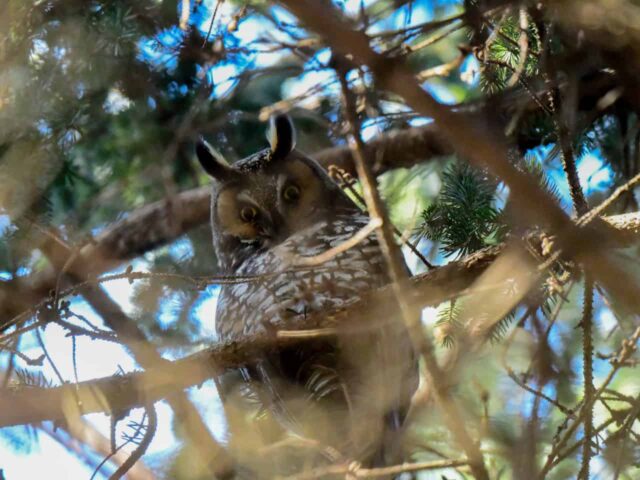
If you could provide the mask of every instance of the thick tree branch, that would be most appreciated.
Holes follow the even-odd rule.
[[[635,313],[640,312],[640,295],[636,284],[628,272],[620,265],[616,265],[608,255],[598,247],[605,242],[607,235],[603,228],[593,228],[589,235],[585,235],[573,226],[572,221],[531,175],[515,167],[509,160],[508,150],[502,137],[481,122],[473,121],[441,104],[422,88],[404,62],[379,54],[371,47],[369,38],[364,32],[356,30],[330,2],[311,0],[282,0],[283,4],[306,26],[323,36],[328,46],[340,54],[351,57],[356,64],[370,69],[379,86],[399,95],[418,113],[433,118],[445,136],[455,147],[457,153],[474,165],[487,168],[510,188],[510,199],[524,221],[546,226],[556,235],[561,249],[571,252],[592,271],[597,281]]]
[[[166,200],[155,202],[132,212],[123,219],[105,230],[92,241],[75,252],[74,262],[65,266],[79,278],[90,278],[120,265],[124,262],[175,239],[197,225],[203,224],[208,217],[210,188],[203,187],[182,193],[173,197],[171,202]],[[58,270],[53,266],[39,273],[0,284],[0,332],[11,318],[32,307],[48,297],[51,291],[55,289],[58,277]],[[41,248],[46,251],[55,248],[55,240],[47,239]],[[65,265],[70,255],[58,257],[59,265]]]
[[[157,401],[175,392],[203,382],[227,369],[236,367],[254,358],[265,349],[289,342],[299,342],[300,338],[278,338],[270,335],[252,338],[242,342],[215,346],[181,360],[172,362],[166,361],[143,372],[138,372],[122,376],[115,376],[52,388],[14,387],[0,394],[0,427],[50,420],[63,419],[70,404],[81,414],[96,412],[118,412]],[[438,304],[470,286],[473,282],[493,261],[501,250],[499,246],[483,251],[411,279],[406,289],[408,298],[417,304],[425,306]],[[390,286],[371,293],[365,299],[355,302],[347,307],[320,315],[308,316],[300,327],[309,329],[327,325],[327,318],[334,325],[349,325],[350,312],[376,312],[377,318],[388,318],[380,311],[385,312],[393,302],[394,294]],[[356,334],[360,326],[351,324]],[[366,314],[357,318],[369,318]]]
[[[226,369],[235,367],[252,358],[263,349],[274,345],[274,337],[261,337],[246,342],[215,346],[181,360],[170,362],[165,360],[162,366],[148,371],[81,382],[78,386],[68,385],[47,389],[31,387],[14,387],[0,394],[0,427],[64,418],[65,406],[71,402],[77,406],[80,414],[123,411],[165,398],[170,394],[201,383]],[[437,305],[456,296],[472,285],[493,262],[505,246],[497,246],[482,251],[410,279],[407,294],[412,302],[424,307]],[[373,302],[367,298],[348,307],[321,316],[310,316],[300,328],[314,328],[325,325],[324,319],[330,318],[334,325],[348,322],[351,309],[360,311],[366,307],[375,312],[381,306],[392,304],[393,294],[389,286],[375,293]],[[626,241],[640,241],[640,212],[603,218],[621,233]],[[281,338],[277,342],[299,341],[299,337],[292,340]],[[358,315],[361,319],[367,316]]]
[[[350,131],[350,145],[356,164],[356,168],[363,190],[363,195],[371,218],[381,221],[377,233],[377,237],[384,257],[395,298],[414,347],[424,361],[438,405],[444,414],[446,424],[469,459],[469,465],[475,477],[480,480],[488,480],[489,476],[478,444],[470,435],[463,421],[461,413],[455,398],[450,394],[444,374],[437,361],[432,340],[425,335],[419,316],[420,310],[412,307],[401,283],[405,281],[408,275],[401,252],[394,239],[393,229],[389,224],[389,218],[377,188],[375,177],[371,171],[370,162],[365,159],[365,150],[356,113],[356,100],[348,85],[347,76],[349,68],[343,58],[336,57],[336,70],[340,80],[346,120]]]
[[[373,174],[379,175],[389,170],[397,168],[409,168],[417,164],[437,158],[453,154],[454,150],[433,123],[429,125],[402,130],[393,130],[372,139],[364,145],[365,157],[376,160],[371,166]],[[347,147],[333,147],[321,151],[312,156],[327,169],[331,165],[335,165],[353,174],[356,170],[351,150]]]
[[[206,222],[209,215],[209,187],[201,187],[183,192],[168,199],[155,202],[129,213],[124,219],[113,224],[80,250],[74,264],[82,266],[83,274],[90,277],[112,269],[137,256],[171,242],[191,229]],[[364,145],[365,158],[375,158],[375,163],[371,166],[374,174],[379,175],[390,169],[408,167],[440,157],[454,154],[454,149],[436,124],[432,123],[424,126],[402,130],[394,130],[378,136]],[[0,283],[0,331],[6,329],[11,319],[44,300],[56,286],[57,273],[52,269],[47,269],[30,276]],[[455,109],[467,122],[475,120],[487,121],[489,111],[503,122],[508,122],[515,111],[533,115],[540,111],[540,107],[528,93],[513,88],[483,101],[459,106]],[[588,111],[593,109],[599,99],[615,85],[616,77],[608,72],[587,77],[581,84],[579,108]],[[351,173],[355,172],[353,157],[347,145],[325,149],[313,155],[324,167],[335,165]],[[539,145],[543,139],[518,130],[521,137],[513,139],[521,151]]]
[[[127,316],[118,304],[98,285],[90,285],[82,291],[84,296],[95,311],[102,317],[104,321],[116,334],[118,339],[130,352],[136,361],[145,369],[162,368],[167,362],[156,349],[133,319]],[[218,478],[228,478],[233,472],[233,462],[226,452],[216,441],[206,426],[199,413],[183,391],[179,390],[167,395],[167,401],[175,413],[194,449],[199,455],[203,464]],[[73,283],[83,282],[87,275],[80,264],[75,263],[71,266],[64,260],[73,254],[58,242],[49,242],[43,251],[61,277],[67,278]],[[77,397],[67,398],[66,416],[73,418],[77,413]],[[143,404],[147,410],[153,409],[153,401]]]

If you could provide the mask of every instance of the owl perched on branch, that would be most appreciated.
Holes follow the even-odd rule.
[[[222,286],[216,312],[216,330],[221,341],[231,341],[266,332],[300,329],[301,319],[340,307],[389,282],[380,248],[374,235],[313,268],[297,268],[296,259],[315,256],[346,241],[370,221],[318,164],[295,149],[295,132],[289,116],[278,115],[271,118],[269,148],[229,165],[220,154],[202,139],[197,145],[197,155],[203,167],[213,180],[211,219],[214,247],[222,272],[229,275],[256,277],[246,282]],[[400,461],[400,431],[418,379],[417,362],[401,318],[370,318],[372,328],[361,332],[306,340],[294,346],[274,348],[244,367],[237,375],[228,375],[223,381],[223,398],[242,384],[282,430],[312,439],[320,445],[330,447],[348,459],[370,466]]]

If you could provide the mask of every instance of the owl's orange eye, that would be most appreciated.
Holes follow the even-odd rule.
[[[240,211],[240,217],[243,221],[248,223],[254,221],[257,217],[258,213],[256,208],[249,206],[244,206]]]
[[[283,193],[283,197],[285,201],[292,203],[297,201],[300,197],[300,189],[295,185],[289,185],[284,189]]]

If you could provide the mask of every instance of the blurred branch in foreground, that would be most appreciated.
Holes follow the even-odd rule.
[[[72,410],[79,414],[104,411],[111,412],[123,411],[165,398],[170,394],[201,383],[218,375],[226,369],[241,365],[255,356],[256,352],[272,347],[274,343],[293,343],[303,340],[307,335],[302,331],[300,336],[281,335],[279,340],[271,335],[249,339],[245,342],[211,347],[183,359],[171,362],[163,361],[161,366],[151,366],[149,371],[83,382],[75,386],[71,385],[52,388],[12,387],[0,396],[0,426],[9,426],[48,420],[64,420],[66,406],[71,401],[74,406]],[[406,288],[406,293],[411,302],[420,308],[438,305],[447,300],[462,295],[496,259],[504,249],[504,245],[489,248],[423,274],[412,277]],[[305,328],[312,329],[326,327],[327,323],[340,325],[340,320],[350,318],[349,310],[376,312],[388,305],[393,293],[389,286],[377,292],[373,293],[366,299],[325,315],[310,316],[305,322]],[[640,217],[638,213],[603,218],[626,236],[625,240],[629,241],[628,232],[633,232],[635,242]],[[344,328],[353,328],[353,334],[357,334],[359,327],[355,324]],[[336,332],[330,329],[324,333],[321,329],[319,334],[332,335]],[[501,285],[494,285],[495,290],[500,290]]]
[[[34,440],[32,423],[47,429],[84,463],[87,450],[53,428],[58,425],[80,438],[85,413],[106,412],[111,420],[111,446],[104,437],[92,448],[122,466],[112,476],[150,474],[128,469],[143,455],[166,476],[178,480],[230,476],[260,457],[255,474],[276,471],[288,478],[378,478],[436,468],[442,476],[537,478],[633,477],[640,463],[637,381],[640,298],[640,217],[638,200],[640,173],[639,5],[631,0],[600,0],[531,2],[493,1],[283,0],[279,2],[59,0],[32,3],[8,0],[0,6],[0,294],[1,426],[0,439],[22,456]],[[235,161],[264,148],[263,123],[271,114],[287,112],[298,126],[297,145],[327,169],[360,175],[347,181],[349,197],[365,198],[373,219],[356,237],[310,257],[314,276],[323,274],[322,260],[356,249],[376,229],[395,282],[356,301],[357,291],[337,309],[308,314],[308,308],[324,297],[318,293],[290,300],[303,304],[300,322],[233,342],[215,344],[212,313],[226,307],[215,289],[250,288],[258,276],[223,275],[209,233],[198,227],[209,219],[210,191],[194,161],[194,142],[202,135],[225,157]],[[224,388],[225,375],[235,372],[250,380],[256,358],[307,342],[316,346],[340,337],[356,343],[370,329],[403,313],[425,362],[400,438],[407,463],[358,464],[346,449],[294,434],[295,427],[274,428],[265,410],[244,410]],[[423,260],[413,270],[434,269],[405,280],[390,222]],[[136,407],[145,411],[118,445],[116,427]],[[242,307],[257,298],[239,295],[240,303],[227,311],[229,320],[243,323]],[[157,426],[173,432],[172,445],[150,445]],[[164,399],[174,410],[172,426],[163,412],[152,405]],[[323,393],[334,384],[318,375],[310,380]],[[216,410],[218,396],[226,410],[225,426]],[[120,457],[122,446],[137,445],[129,458]],[[315,425],[326,429],[336,417],[328,415]],[[406,313],[426,307],[419,322]],[[128,371],[105,377],[124,361]],[[15,477],[10,460],[0,476]],[[312,189],[306,186],[293,191],[294,199]]]

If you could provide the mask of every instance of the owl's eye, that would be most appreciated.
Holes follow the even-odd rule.
[[[240,218],[245,222],[250,222],[254,221],[257,217],[258,213],[257,209],[251,206],[244,206],[240,211]]]
[[[300,189],[295,185],[290,185],[285,188],[283,192],[283,196],[284,200],[290,203],[296,202],[300,197]]]

